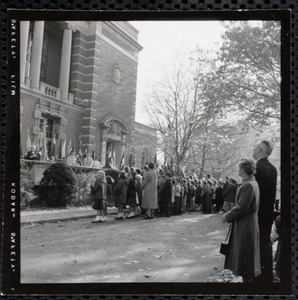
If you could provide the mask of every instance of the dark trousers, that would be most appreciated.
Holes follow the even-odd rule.
[[[162,199],[160,203],[160,212],[165,215],[168,216],[170,216],[171,212],[171,207],[170,198],[169,200],[165,199]]]
[[[261,269],[261,275],[255,278],[253,282],[266,283],[272,283],[273,281],[273,257],[272,246],[270,238],[271,228],[272,224],[259,224],[260,242],[260,247]]]
[[[182,204],[182,200],[181,197],[177,196],[175,196],[175,201],[177,204],[176,209],[176,213],[177,215],[181,215]]]

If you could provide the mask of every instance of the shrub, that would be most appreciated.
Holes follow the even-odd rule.
[[[76,178],[76,183],[75,187],[74,196],[70,204],[72,206],[85,206],[90,205],[92,204],[92,200],[90,194],[91,188],[93,185],[95,181],[96,172],[91,171],[87,172],[78,171],[73,173]]]
[[[39,189],[39,197],[44,200],[48,207],[65,207],[70,204],[74,196],[75,189],[76,179],[72,172],[70,168],[65,165],[61,163],[56,163],[52,165],[45,171],[44,170],[43,177],[40,182]]]
[[[21,163],[20,176],[20,203],[21,209],[23,209],[31,206],[31,201],[36,198],[36,193],[35,195],[33,181],[31,177],[30,172],[26,167],[25,163]]]

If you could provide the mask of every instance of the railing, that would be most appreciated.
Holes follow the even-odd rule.
[[[44,83],[45,82],[41,82],[40,85],[40,89],[42,93],[48,96],[52,97],[56,99],[61,100],[61,89],[54,87]]]
[[[43,176],[44,171],[50,167],[55,162],[32,160],[20,159],[21,163],[25,164],[25,168],[29,171],[33,181],[34,186],[35,185],[39,185],[40,182]],[[77,173],[84,172],[84,173],[91,172],[96,172],[103,169],[99,168],[92,168],[80,166],[69,166],[73,171]],[[63,163],[62,159],[61,161],[57,161]]]

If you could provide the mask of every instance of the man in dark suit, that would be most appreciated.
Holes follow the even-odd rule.
[[[272,267],[273,263],[272,258],[272,247],[270,239],[271,228],[274,220],[274,206],[276,193],[277,175],[277,170],[268,160],[268,158],[271,154],[273,149],[271,145],[268,141],[264,140],[257,145],[253,151],[253,157],[256,161],[256,171],[255,178],[258,183],[260,192],[260,200],[258,216],[260,239],[260,249],[262,273],[261,275],[255,278],[254,282],[267,283],[273,283],[273,272]]]

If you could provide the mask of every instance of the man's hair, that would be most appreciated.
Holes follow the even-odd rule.
[[[263,150],[268,156],[271,155],[271,154],[273,150],[273,148],[271,144],[268,140],[262,140],[260,143],[261,146]]]

